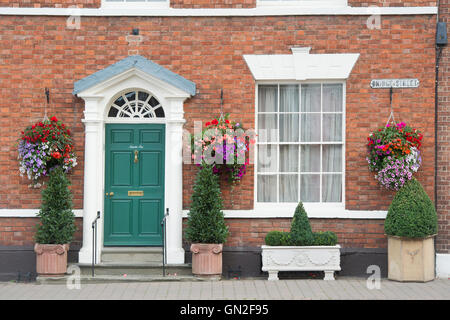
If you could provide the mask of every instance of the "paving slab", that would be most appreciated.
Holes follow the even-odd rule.
[[[104,283],[81,283],[79,289],[71,288],[64,284],[47,284],[0,282],[0,300],[70,300],[74,299],[101,300],[116,299],[129,300],[133,299],[140,300],[273,300],[358,300],[362,299],[367,300],[450,300],[450,279],[438,279],[425,283],[397,282],[384,279],[380,280],[380,288],[370,289],[366,279],[340,278],[334,281],[326,281],[319,279],[293,279],[274,281],[256,279],[209,281],[124,282]]]

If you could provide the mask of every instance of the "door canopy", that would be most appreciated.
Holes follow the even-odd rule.
[[[90,89],[97,87],[111,79],[132,70],[140,72],[152,78],[152,80],[158,80],[167,84],[191,96],[195,96],[196,88],[195,83],[194,83],[171,71],[139,55],[134,55],[123,59],[118,62],[92,74],[74,83],[73,95],[78,95]]]

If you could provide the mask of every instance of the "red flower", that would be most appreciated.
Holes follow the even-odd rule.
[[[225,120],[225,123],[228,124],[231,122],[229,120]]]
[[[210,122],[206,122],[205,125],[206,126],[210,126],[212,124]]]
[[[53,158],[54,157],[56,159],[60,159],[61,158],[61,154],[59,152],[55,152],[51,154]]]
[[[57,122],[58,121],[56,117],[54,115],[50,120],[54,122]]]
[[[212,122],[213,125],[217,125],[218,124],[218,120],[217,119],[213,119]]]

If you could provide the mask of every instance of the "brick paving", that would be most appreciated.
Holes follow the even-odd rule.
[[[45,300],[49,299],[74,300],[80,299],[87,300],[107,300],[114,299],[131,300],[135,299],[140,300],[266,300],[383,300],[450,300],[450,280],[439,279],[426,283],[401,283],[382,279],[379,288],[369,289],[366,279],[341,278],[335,281],[311,280],[282,280],[278,281],[256,280],[228,280],[205,282],[143,282],[84,284],[82,282],[80,289],[70,289],[64,284],[45,284],[4,282],[0,284],[0,300]]]

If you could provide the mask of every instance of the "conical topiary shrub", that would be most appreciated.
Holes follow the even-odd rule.
[[[67,270],[67,255],[70,243],[76,230],[75,219],[72,209],[72,195],[68,187],[70,183],[61,167],[56,167],[50,174],[50,176],[47,187],[42,192],[42,198],[41,209],[38,215],[40,222],[37,226],[35,237],[36,243],[34,249],[36,253],[36,270],[39,275],[46,276],[59,276],[65,274]]]
[[[300,246],[305,246],[314,245],[314,238],[307,214],[301,201],[297,206],[292,220],[290,234],[291,232],[291,240],[295,245]]]
[[[387,235],[411,238],[422,238],[433,235],[437,233],[437,215],[433,204],[420,183],[414,177],[404,185],[396,194],[389,208],[385,223],[385,232]]]
[[[222,254],[223,244],[226,240],[229,232],[224,220],[224,216],[222,210],[223,207],[218,177],[213,171],[211,166],[204,164],[198,173],[196,179],[192,196],[192,202],[188,216],[187,227],[185,235],[187,240],[192,242],[191,246],[192,258],[192,273],[198,276],[209,277],[219,277],[222,273]]]
[[[224,217],[222,210],[223,206],[218,176],[213,173],[211,166],[207,165],[203,165],[197,175],[193,191],[191,204],[187,222],[186,235],[186,239],[193,243],[212,243],[217,244],[224,243],[228,236],[228,228],[225,224]]]
[[[42,192],[42,200],[40,212],[38,214],[41,223],[37,225],[37,231],[35,235],[36,242],[42,244],[66,244],[72,241],[73,235],[76,230],[74,214],[72,210],[72,195],[69,189],[70,182],[67,178],[66,175],[61,167],[57,167],[51,172],[47,187]]]

